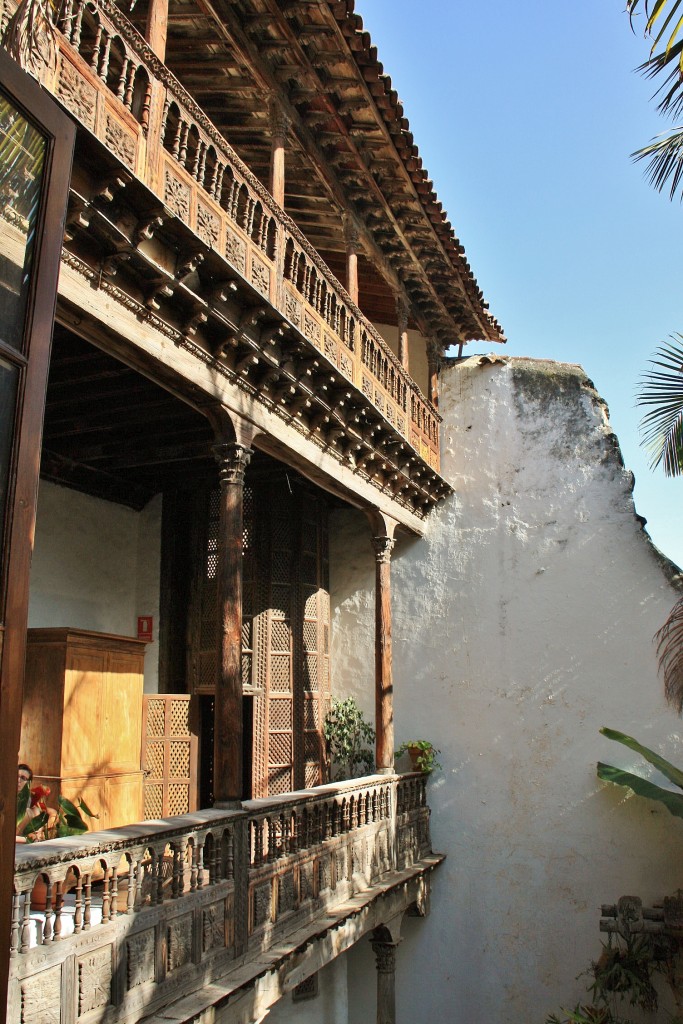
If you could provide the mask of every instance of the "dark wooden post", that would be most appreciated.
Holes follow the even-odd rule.
[[[376,960],[377,982],[377,1011],[376,1018],[377,1024],[396,1024],[395,976],[396,968],[396,942],[373,939],[371,943]]]
[[[358,275],[358,262],[359,232],[356,226],[347,214],[344,220],[344,232],[346,245],[347,261],[346,287],[349,295],[353,302],[358,306],[359,300]]]
[[[376,564],[375,617],[375,720],[376,742],[376,768],[379,773],[390,774],[394,769],[394,728],[393,705],[391,597],[390,579],[391,563],[391,553],[395,543],[393,536],[397,522],[378,512],[370,516],[374,531],[373,542]]]
[[[438,375],[440,363],[440,349],[436,342],[431,340],[427,342],[427,351],[429,382],[429,399],[434,406],[438,408]]]
[[[398,356],[400,361],[406,372],[409,372],[408,322],[408,308],[406,303],[401,296],[397,296],[396,303],[398,334]]]
[[[242,602],[243,491],[245,472],[253,449],[236,442],[219,442],[212,448],[219,466],[220,490],[220,512],[217,551],[218,628],[217,669],[214,721],[214,805],[218,807],[233,807],[242,800],[243,792],[243,730],[241,658]]]
[[[284,209],[285,201],[285,154],[286,140],[290,125],[290,121],[277,102],[273,101],[270,107],[271,149],[270,184],[271,194],[278,205]]]
[[[145,33],[145,39],[157,57],[164,63],[165,60],[168,24],[168,6],[169,0],[150,0],[149,5]]]

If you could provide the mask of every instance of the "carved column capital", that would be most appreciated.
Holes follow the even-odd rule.
[[[373,547],[375,552],[376,562],[379,564],[390,564],[391,560],[391,554],[395,544],[395,540],[387,536],[376,536],[372,538]]]
[[[277,100],[272,100],[269,106],[269,125],[271,133],[274,138],[285,139],[291,127],[291,119],[285,112]]]
[[[396,294],[396,304],[397,322],[399,333],[407,331],[409,311],[409,306],[405,299],[401,294]]]
[[[396,968],[396,950],[397,944],[383,941],[372,940],[371,943],[376,960],[376,969],[379,974],[394,975]]]
[[[343,223],[344,237],[347,249],[347,253],[358,253],[360,245],[360,232],[357,224],[352,216],[348,213],[343,215]]]
[[[219,466],[219,477],[221,486],[238,485],[243,486],[245,472],[253,453],[252,449],[235,442],[220,442],[212,445],[212,452]]]

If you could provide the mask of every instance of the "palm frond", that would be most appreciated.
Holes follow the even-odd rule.
[[[665,623],[655,635],[659,665],[663,677],[666,700],[677,710],[678,714],[683,714],[683,597],[674,606]]]
[[[654,141],[631,155],[636,161],[647,160],[645,175],[649,183],[659,191],[663,191],[665,186],[669,186],[669,198],[673,200],[680,188],[683,200],[683,190],[681,186],[683,182],[683,127],[675,127],[669,134],[657,137]]]
[[[650,362],[650,370],[643,374],[636,397],[636,405],[649,407],[640,423],[644,446],[651,451],[650,466],[654,469],[662,465],[666,476],[677,476],[683,474],[683,334],[671,335],[671,340],[661,345]]]

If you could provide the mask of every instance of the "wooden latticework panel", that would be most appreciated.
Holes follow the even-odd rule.
[[[259,612],[254,619],[254,682],[264,692],[255,702],[254,729],[253,796],[275,795],[321,783],[326,778],[322,726],[329,701],[329,600],[327,538],[327,506],[323,496],[311,491],[303,481],[289,476],[287,481],[275,480],[255,484],[255,535],[257,539]]]
[[[183,814],[196,809],[196,738],[190,731],[190,696],[177,694],[148,694],[143,696],[143,737],[141,767],[145,773],[144,790],[144,818],[149,819]]]
[[[242,679],[245,694],[253,695],[251,795],[257,797],[280,794],[321,783],[326,778],[322,727],[329,702],[329,601],[327,535],[327,506],[324,498],[293,473],[267,473],[250,478],[244,489],[243,522],[243,580]],[[217,657],[217,599],[216,558],[220,493],[215,489],[199,499],[198,516],[203,527],[197,530],[196,551],[197,572],[193,586],[189,644],[189,673],[193,693],[210,695],[215,692]]]

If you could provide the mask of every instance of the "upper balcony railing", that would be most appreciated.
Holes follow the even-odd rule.
[[[86,1015],[88,1020],[124,1021],[147,1015],[226,974],[239,962],[242,975],[251,961],[262,971],[264,953],[301,925],[329,915],[356,894],[391,881],[391,873],[404,870],[431,852],[424,775],[371,777],[267,799],[245,802],[243,810],[229,812],[209,810],[78,837],[17,846],[13,902],[8,1022],[58,1020],[70,1024]]]
[[[381,336],[361,312],[302,233],[274,200],[111,0],[69,0],[60,24],[59,58],[54,80],[45,82],[72,113],[210,247],[215,250],[303,334],[305,338],[353,383],[432,468],[439,471],[439,414],[422,393]]]

